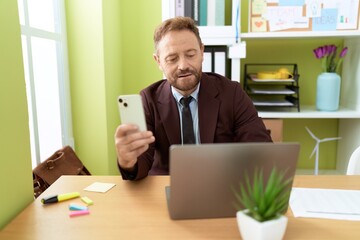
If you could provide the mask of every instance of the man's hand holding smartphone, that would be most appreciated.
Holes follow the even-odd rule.
[[[121,123],[116,130],[115,135],[115,143],[119,165],[124,169],[128,171],[134,170],[135,165],[139,156],[146,151],[151,143],[155,141],[155,139],[152,132],[146,130],[146,125],[143,108],[140,95],[123,95],[118,97],[118,103],[121,121]]]

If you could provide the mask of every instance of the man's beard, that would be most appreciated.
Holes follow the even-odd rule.
[[[185,70],[177,72],[175,77],[173,79],[172,77],[171,85],[177,89],[181,90],[182,91],[188,91],[193,89],[197,86],[200,81],[201,77],[201,68],[199,72],[196,71],[191,69],[186,69],[188,70]],[[179,76],[183,75],[187,75],[188,74],[192,74],[191,75],[187,77],[191,78],[191,80],[179,79]],[[183,83],[185,83],[182,81],[184,81],[188,82],[184,85]],[[195,80],[194,78],[195,76]]]

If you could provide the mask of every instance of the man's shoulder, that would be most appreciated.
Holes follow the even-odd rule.
[[[156,91],[160,90],[168,85],[168,83],[166,79],[162,79],[162,80],[157,81],[153,83],[147,87],[140,91],[143,93],[149,93],[158,92]]]
[[[228,78],[216,73],[210,72],[204,72],[203,75],[202,79],[205,80],[202,82],[212,84],[216,86],[221,88],[226,87],[224,88],[231,87],[229,88],[237,87],[239,84],[239,82],[233,81]]]

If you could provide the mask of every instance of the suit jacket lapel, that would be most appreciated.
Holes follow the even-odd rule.
[[[174,98],[171,91],[170,85],[166,80],[162,86],[162,87],[157,90],[158,101],[156,102],[160,117],[160,121],[163,121],[163,126],[170,144],[180,144],[181,142],[180,129],[179,114],[175,99]]]
[[[198,106],[199,124],[201,143],[212,143],[214,140],[215,132],[217,121],[220,104],[219,100],[215,98],[218,94],[218,91],[211,80],[207,75],[203,73],[199,92],[198,101]]]

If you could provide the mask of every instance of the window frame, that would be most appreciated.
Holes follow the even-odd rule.
[[[25,66],[26,61],[24,60],[25,75],[28,68],[28,73],[29,85],[27,91],[29,117],[30,137],[31,146],[32,166],[33,168],[46,159],[41,159],[40,152],[41,147],[39,141],[37,113],[37,106],[35,93],[34,68],[32,58],[32,49],[31,38],[34,37],[45,39],[54,40],[56,44],[56,56],[58,80],[59,98],[60,124],[62,140],[61,141],[62,146],[69,145],[74,149],[74,142],[72,130],[71,100],[70,93],[70,89],[67,42],[66,28],[65,9],[65,5],[64,0],[52,0],[53,2],[55,23],[55,31],[51,32],[35,28],[30,26],[29,15],[28,0],[18,0],[18,4],[22,4],[23,7],[24,25],[21,25],[21,36],[25,38],[27,55],[25,56],[23,51],[23,58],[27,57],[28,66]],[[53,152],[59,149],[53,149],[49,151]],[[19,11],[19,17],[21,14]]]

